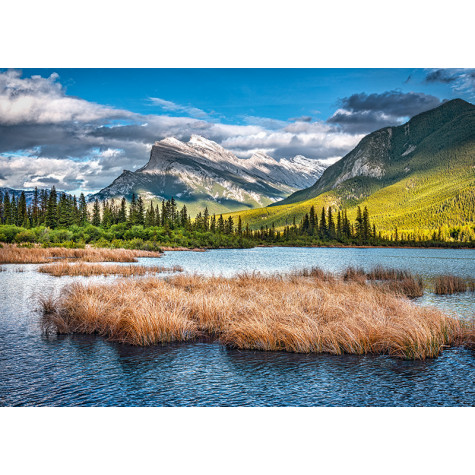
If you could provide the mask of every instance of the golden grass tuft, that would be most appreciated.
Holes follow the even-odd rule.
[[[411,302],[377,286],[332,277],[266,275],[257,273],[247,273],[230,278],[187,275],[131,280],[119,280],[109,284],[72,284],[57,301],[46,300],[43,304],[43,323],[45,330],[63,333],[95,333],[116,341],[138,345],[147,345],[162,342],[187,340],[201,336],[215,338],[229,347],[275,351],[329,353],[338,355],[344,353],[361,354],[374,353],[409,359],[421,359],[437,356],[443,348],[461,341],[463,327],[459,321],[435,309],[417,306]]]
[[[467,284],[462,278],[451,275],[443,275],[437,277],[435,281],[435,290],[434,290],[436,294],[448,294],[461,293],[467,291]]]
[[[373,286],[376,286],[383,290],[393,293],[400,296],[405,296],[409,298],[414,298],[421,297],[424,292],[424,284],[422,278],[414,276],[408,271],[377,266],[367,273],[363,268],[348,267],[343,273],[342,277],[344,281],[350,281],[362,284],[366,284],[368,280],[371,281]]]
[[[86,262],[137,262],[137,257],[159,257],[162,255],[157,252],[137,250],[119,249],[97,248],[87,247],[83,249],[74,249],[54,247],[50,248],[33,247],[31,248],[19,247],[12,244],[5,244],[0,250],[0,264],[27,264],[31,263],[38,264],[50,262],[55,259],[74,259]]]
[[[44,265],[38,268],[39,272],[46,273],[56,277],[67,276],[94,276],[101,275],[105,276],[112,275],[120,275],[124,277],[141,276],[149,274],[154,274],[170,272],[183,272],[182,266],[173,266],[169,268],[161,266],[126,265],[107,265],[92,263],[83,263],[85,262],[71,263],[66,261],[62,261],[51,264]]]

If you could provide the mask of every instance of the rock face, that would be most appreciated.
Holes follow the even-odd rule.
[[[277,160],[264,153],[258,152],[248,159],[241,159],[218,144],[194,134],[187,143],[170,137],[157,142],[153,145],[148,163],[134,173],[126,170],[110,185],[91,197],[101,199],[130,198],[132,193],[141,194],[144,199],[168,199],[172,197],[191,208],[200,209],[207,205],[211,212],[222,212],[240,209],[266,206],[287,196],[297,190],[310,186],[323,172],[326,167],[322,162],[299,156],[288,159]]]
[[[436,108],[413,117],[409,122],[400,126],[383,128],[364,137],[356,147],[339,161],[327,168],[315,184],[309,188],[298,191],[277,204],[287,204],[308,200],[333,189],[344,199],[361,199],[379,189],[397,182],[411,173],[417,173],[439,165],[430,159],[441,151],[474,138],[475,131],[472,127],[475,108],[472,104],[459,99],[446,102]]]

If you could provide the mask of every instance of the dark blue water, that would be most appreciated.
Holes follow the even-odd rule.
[[[230,350],[216,343],[198,342],[141,348],[110,342],[95,336],[43,336],[38,328],[39,315],[31,309],[39,294],[51,292],[59,293],[64,285],[75,280],[91,281],[90,278],[56,278],[35,272],[35,265],[5,266],[8,270],[0,273],[0,405],[67,406],[470,406],[474,404],[475,356],[473,351],[462,348],[448,349],[437,359],[416,362],[393,359],[386,356],[314,355]],[[430,281],[430,277],[441,272],[450,272],[467,277],[475,277],[475,251],[372,249],[266,249],[212,251],[205,253],[181,252],[169,253],[159,262],[164,265],[181,264],[190,272],[231,274],[243,270],[274,271],[313,265],[335,271],[350,265],[364,265],[368,267],[379,264],[410,269],[423,275]],[[446,298],[427,295],[421,303],[431,302],[462,315],[472,315],[475,307],[473,293]],[[112,278],[93,278],[109,282]]]

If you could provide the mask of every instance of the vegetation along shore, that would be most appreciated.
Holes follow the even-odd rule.
[[[379,230],[371,220],[367,207],[358,207],[354,221],[349,219],[347,211],[334,206],[323,207],[319,210],[314,206],[309,207],[298,222],[293,218],[289,224],[277,227],[273,224],[251,228],[249,223],[244,226],[240,216],[211,215],[206,208],[192,219],[185,205],[179,209],[174,199],[162,200],[160,205],[151,201],[147,206],[141,197],[133,195],[130,205],[123,198],[119,203],[113,200],[100,202],[96,200],[90,209],[83,195],[79,198],[62,193],[58,194],[54,188],[50,190],[36,190],[31,204],[27,207],[24,192],[17,201],[6,193],[0,201],[0,242],[23,244],[39,244],[43,246],[84,247],[88,244],[98,247],[136,249],[159,252],[162,248],[200,249],[205,248],[248,248],[261,245],[280,246],[386,246],[473,248],[472,231],[452,233],[440,227],[430,234],[402,233],[396,228],[390,233]]]
[[[242,274],[231,278],[217,277],[205,277],[184,274],[162,278],[121,279],[109,284],[71,284],[58,299],[47,297],[41,299],[43,328],[46,333],[76,333],[97,334],[112,340],[135,345],[148,345],[207,337],[234,348],[272,351],[307,352],[337,354],[386,354],[403,359],[423,359],[438,356],[444,348],[455,345],[473,346],[474,322],[455,318],[435,309],[416,305],[404,296],[420,296],[420,283],[408,273],[381,269],[372,274],[364,274],[357,269],[348,269],[343,275],[336,275],[314,268],[282,275]]]

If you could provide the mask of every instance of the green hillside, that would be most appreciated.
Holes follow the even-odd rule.
[[[353,220],[358,205],[367,207],[376,226],[385,233],[393,233],[396,226],[400,232],[427,235],[440,228],[445,235],[455,237],[461,232],[474,238],[475,222],[475,106],[460,100],[448,102],[434,110],[418,115],[402,126],[383,129],[365,137],[356,148],[341,160],[327,169],[314,186],[296,193],[276,205],[237,213],[229,213],[234,216],[240,215],[244,223],[256,228],[274,223],[277,228],[292,224],[294,218],[298,223],[313,204],[318,209],[325,205],[348,210],[348,216]],[[361,175],[351,176],[359,166],[364,172],[368,170],[376,176]]]

